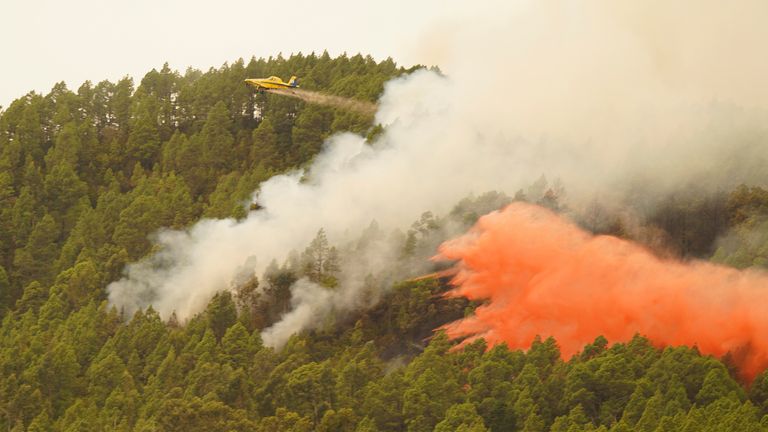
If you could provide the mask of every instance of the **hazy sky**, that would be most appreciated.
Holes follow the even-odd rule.
[[[0,74],[0,105],[7,107],[10,102],[32,90],[46,94],[56,82],[64,80],[74,92],[86,79],[96,83],[104,79],[115,81],[125,75],[132,75],[137,83],[153,67],[160,68],[165,61],[182,72],[189,66],[205,70],[236,59],[302,52],[327,50],[333,55],[343,52],[372,54],[377,60],[391,56],[401,65],[429,61],[418,54],[417,41],[428,32],[448,2],[444,0],[390,0],[377,2],[354,0],[302,0],[287,2],[252,0],[191,1],[187,0],[142,0],[124,1],[100,0],[4,0],[0,8],[0,52],[2,68]]]

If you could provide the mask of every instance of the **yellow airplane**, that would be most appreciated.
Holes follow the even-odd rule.
[[[290,80],[286,83],[276,76],[271,76],[267,78],[255,79],[246,79],[245,82],[259,90],[266,89],[280,89],[293,88],[298,87],[298,81],[296,76],[292,76]]]

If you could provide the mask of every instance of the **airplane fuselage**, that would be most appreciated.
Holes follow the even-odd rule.
[[[286,83],[276,76],[270,76],[269,78],[259,79],[246,79],[245,82],[250,85],[258,89],[280,89],[293,88],[298,87],[295,77],[292,77],[290,81]]]

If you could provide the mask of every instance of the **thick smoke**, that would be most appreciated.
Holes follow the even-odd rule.
[[[204,220],[187,231],[165,231],[158,234],[159,253],[126,268],[125,277],[109,286],[111,302],[132,311],[152,304],[166,318],[174,310],[182,320],[199,311],[217,290],[227,289],[240,267],[253,256],[258,275],[273,258],[282,261],[291,250],[302,250],[322,226],[333,244],[345,243],[376,219],[384,231],[406,227],[427,209],[442,215],[463,196],[490,190],[514,192],[544,174],[563,181],[572,205],[598,198],[616,201],[625,200],[625,188],[641,189],[656,196],[688,182],[707,189],[723,188],[764,175],[768,154],[766,117],[768,62],[763,43],[768,39],[768,4],[760,0],[731,2],[701,1],[663,2],[557,1],[493,2],[486,7],[456,10],[416,45],[438,62],[446,76],[423,70],[387,83],[375,119],[387,128],[371,146],[361,137],[349,134],[332,137],[308,171],[277,176],[264,183],[253,197],[264,209],[251,212],[245,220]],[[265,334],[277,346],[292,332],[318,321],[325,313],[359,307],[360,277],[344,278],[332,294],[297,285],[292,313]],[[366,272],[351,265],[342,267],[342,274],[373,273],[386,266],[392,245],[370,250]]]
[[[548,210],[525,203],[513,203],[504,210],[483,216],[468,234],[445,243],[440,248],[441,257],[459,261],[459,271],[453,280],[458,286],[451,294],[475,300],[488,300],[472,316],[446,326],[449,335],[455,337],[483,337],[491,344],[506,342],[510,348],[528,348],[537,335],[556,339],[567,359],[600,335],[612,342],[627,342],[638,332],[660,345],[696,345],[703,353],[718,356],[731,352],[746,377],[750,379],[768,366],[768,342],[764,336],[768,330],[768,274],[737,270],[704,262],[682,262],[660,259],[635,244],[611,236],[593,236]]]

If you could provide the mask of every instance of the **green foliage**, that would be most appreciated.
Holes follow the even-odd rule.
[[[46,214],[34,227],[24,248],[17,249],[14,257],[13,264],[15,270],[17,283],[23,285],[33,281],[44,283],[50,282],[52,276],[50,271],[54,260],[57,254],[57,243],[60,233],[59,226],[50,214]]]
[[[384,131],[367,117],[272,95],[255,94],[241,83],[245,77],[298,74],[306,88],[375,102],[388,79],[407,72],[388,59],[378,63],[362,55],[332,57],[325,53],[234,62],[205,72],[190,69],[181,75],[166,65],[145,75],[136,88],[132,78],[83,84],[75,93],[59,82],[46,96],[29,93],[0,114],[0,429],[15,431],[368,431],[651,431],[768,430],[768,378],[760,374],[746,394],[722,363],[683,346],[658,350],[640,336],[613,347],[601,337],[565,363],[554,339],[537,338],[527,352],[477,341],[459,349],[435,328],[464,316],[470,304],[460,299],[444,299],[445,283],[427,277],[385,285],[376,274],[365,277],[369,309],[294,336],[281,351],[264,346],[259,332],[291,309],[291,286],[302,276],[331,290],[339,283],[341,259],[385,235],[374,221],[355,245],[331,245],[322,228],[306,249],[292,254],[284,264],[271,263],[264,275],[246,274],[212,299],[203,313],[181,324],[172,318],[164,322],[152,308],[128,316],[108,306],[105,285],[119,277],[125,264],[154,252],[151,234],[163,228],[183,229],[202,217],[242,218],[259,205],[247,201],[265,178],[310,162],[329,135],[349,129],[373,140]],[[743,186],[726,197],[672,200],[652,218],[686,254],[703,255],[726,224],[732,235],[721,243],[715,259],[739,267],[766,266],[766,191]],[[511,202],[505,194],[493,192],[462,200],[444,220],[426,211],[407,233],[395,234],[403,248],[397,263],[407,269],[414,258],[433,251],[447,226],[469,226],[481,215]],[[542,178],[519,196],[562,211],[563,185]]]
[[[221,340],[224,335],[227,331],[237,320],[237,310],[232,295],[229,291],[224,291],[216,294],[210,302],[206,312],[209,327],[213,332],[218,340]]]
[[[260,183],[274,174],[310,162],[327,136],[347,129],[364,134],[371,127],[370,120],[345,111],[310,105],[288,98],[255,93],[242,83],[246,77],[300,75],[303,87],[373,101],[382,93],[384,81],[409,71],[398,67],[389,59],[376,63],[371,57],[343,55],[337,58],[314,54],[262,59],[239,60],[205,72],[189,69],[182,75],[166,65],[143,76],[137,88],[129,76],[116,82],[84,83],[75,93],[60,82],[45,96],[32,93],[13,102],[0,116],[0,264],[11,285],[0,292],[0,311],[11,308],[23,295],[23,288],[35,280],[46,288],[57,275],[87,258],[94,264],[102,286],[116,277],[124,264],[151,252],[150,234],[163,227],[183,228],[202,216],[243,218],[247,213],[247,200]],[[322,283],[334,286],[333,265],[323,272]]]
[[[316,236],[302,254],[303,269],[303,274],[312,281],[330,287],[336,286],[336,279],[335,277],[339,270],[339,260],[338,253],[335,247],[330,246],[326,237],[325,232],[321,227]]]
[[[484,432],[488,431],[484,424],[483,420],[477,413],[473,404],[469,403],[463,403],[454,405],[448,409],[444,419],[436,425],[433,432]]]

